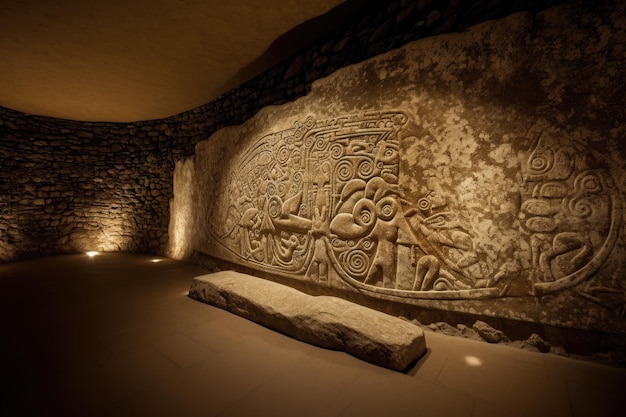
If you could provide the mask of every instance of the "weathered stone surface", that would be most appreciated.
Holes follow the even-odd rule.
[[[537,348],[540,352],[545,353],[550,352],[552,348],[551,344],[544,340],[542,337],[535,333],[534,333],[529,336],[529,338],[525,342]]]
[[[420,328],[407,321],[334,297],[308,295],[286,286],[244,274],[231,271],[223,271],[194,278],[189,293],[190,297],[227,310],[303,341],[329,349],[344,351],[356,357],[380,366],[399,371],[403,371],[426,352],[424,334]]]
[[[473,330],[474,330],[479,334],[481,338],[490,343],[498,343],[502,341],[509,341],[502,331],[493,328],[486,323],[482,321],[476,321],[473,326]]]
[[[626,242],[623,235],[626,161],[622,143],[624,107],[616,102],[616,88],[624,97],[622,55],[626,42],[622,5],[613,4],[595,10],[573,3],[538,14],[522,13],[476,26],[467,31],[425,39],[341,70],[314,83],[308,95],[284,105],[265,108],[244,124],[223,129],[196,146],[193,178],[195,219],[189,227],[197,251],[249,267],[345,293],[351,291],[374,298],[433,309],[626,335],[624,316]],[[570,39],[578,39],[574,51]],[[592,39],[608,39],[602,45]],[[580,83],[581,73],[589,82]]]
[[[462,337],[475,340],[481,340],[481,338],[479,334],[472,328],[462,324],[457,324],[458,334]]]
[[[435,323],[431,323],[428,327],[430,330],[442,333],[443,334],[451,336],[455,336],[459,335],[459,330],[453,326],[445,322],[439,322]]]

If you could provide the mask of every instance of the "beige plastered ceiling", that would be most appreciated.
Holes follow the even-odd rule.
[[[265,69],[262,58],[277,39],[298,26],[322,16],[343,0],[0,0],[0,106],[32,114],[77,120],[122,122],[156,119],[171,116],[207,103]],[[284,58],[295,52],[287,48],[279,53]],[[292,48],[306,46],[291,42]],[[305,38],[310,34],[299,32]]]

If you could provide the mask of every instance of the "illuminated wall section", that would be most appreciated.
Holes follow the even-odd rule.
[[[197,145],[195,156],[179,173],[194,185],[181,197],[194,207],[195,219],[186,218],[186,231],[194,250],[261,271],[341,291],[353,291],[375,298],[428,308],[626,334],[623,223],[626,172],[623,117],[624,35],[623,14],[616,12],[597,19],[569,5],[540,13],[535,19],[524,12],[477,26],[466,32],[428,38],[346,68],[314,83],[308,95],[288,104],[266,108],[244,124],[223,129]]]
[[[46,255],[91,251],[113,251],[162,253],[167,243],[168,210],[172,183],[170,168],[173,164],[171,155],[167,149],[173,130],[168,124],[173,122],[121,124],[80,122],[27,115],[0,107],[0,263]]]

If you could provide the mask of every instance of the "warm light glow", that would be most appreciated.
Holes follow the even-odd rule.
[[[162,260],[160,259],[153,259],[149,262],[156,263],[162,262]]]
[[[465,356],[465,358],[464,358],[467,365],[473,367],[477,367],[482,366],[482,360],[474,356]]]
[[[88,257],[92,258],[100,253],[96,251],[90,251],[86,252],[86,253]]]
[[[193,184],[194,168],[194,158],[189,159],[176,162],[174,173],[173,187],[174,197],[170,203],[170,220],[168,228],[169,240],[166,256],[173,259],[181,260],[190,255],[192,251],[190,243],[193,226],[193,190],[190,184]]]

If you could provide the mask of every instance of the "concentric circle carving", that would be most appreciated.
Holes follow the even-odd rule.
[[[366,253],[360,250],[353,250],[348,252],[345,258],[344,268],[350,273],[357,276],[361,276],[366,273],[369,265],[369,259]]]
[[[335,170],[337,179],[341,181],[348,181],[354,177],[354,168],[350,160],[341,160],[337,165]]]

